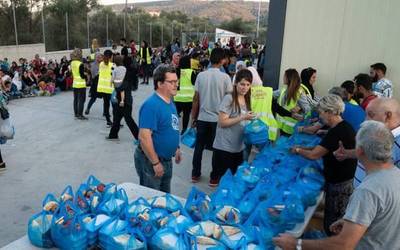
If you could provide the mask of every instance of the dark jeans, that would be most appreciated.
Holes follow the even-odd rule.
[[[86,88],[75,88],[73,89],[74,95],[74,99],[73,104],[75,116],[82,116],[83,114],[84,105],[86,98]]]
[[[239,165],[242,164],[243,160],[243,152],[233,153],[217,149],[214,149],[212,159],[212,171],[210,175],[210,179],[215,180],[220,180],[220,179],[225,173],[229,168],[233,174],[235,174]]]
[[[152,163],[148,159],[143,151],[140,147],[137,147],[134,154],[134,159],[136,171],[139,177],[140,185],[144,186],[165,192],[170,193],[171,186],[172,172],[172,159],[160,159],[161,164],[163,165],[164,170],[164,174],[161,178],[156,177],[153,168]]]
[[[111,138],[118,138],[118,133],[120,129],[120,123],[123,117],[125,121],[135,139],[138,140],[138,137],[139,129],[137,125],[132,117],[132,106],[130,105],[125,104],[125,106],[121,107],[117,104],[113,104],[113,124],[110,131],[109,136]]]
[[[183,134],[186,130],[187,129],[190,117],[190,115],[192,107],[192,102],[175,102],[175,103],[177,110],[178,115],[180,115],[181,111],[183,113],[182,120],[182,130],[181,134]]]
[[[149,78],[151,74],[151,65],[147,64],[142,64],[143,72],[143,82],[147,84],[149,83]]]
[[[108,123],[111,123],[110,114],[110,110],[109,112],[111,100],[111,94],[101,93],[101,95],[103,99],[103,117],[104,115]]]
[[[325,190],[326,194],[325,199],[324,223],[324,227],[325,233],[329,236],[333,235],[332,234],[329,229],[330,225],[343,217],[345,213],[350,197],[353,192],[353,179],[347,181],[339,183],[334,183],[336,184],[325,182]]]
[[[209,122],[197,120],[196,130],[197,129],[196,141],[193,158],[192,163],[193,168],[192,171],[192,177],[200,177],[201,175],[201,166],[203,150],[206,149],[212,150],[212,145],[214,141],[216,130],[217,122]]]

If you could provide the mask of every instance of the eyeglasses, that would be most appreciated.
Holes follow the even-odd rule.
[[[175,84],[173,85],[178,84],[179,84],[179,80],[164,80],[164,82],[166,82],[170,84]]]

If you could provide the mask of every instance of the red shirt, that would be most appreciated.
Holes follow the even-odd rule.
[[[363,99],[362,103],[360,105],[365,111],[368,105],[373,99],[377,98],[377,96],[375,95],[371,95]]]

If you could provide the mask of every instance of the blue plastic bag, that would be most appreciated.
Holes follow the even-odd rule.
[[[174,212],[178,210],[182,210],[183,207],[179,200],[178,200],[171,195],[170,194],[166,194],[162,196],[156,196],[150,199],[149,202],[153,208],[160,208],[168,210],[170,212]]]
[[[194,221],[198,221],[207,220],[209,217],[210,211],[212,210],[211,203],[211,199],[208,195],[194,187],[192,187],[191,191],[189,194],[185,204],[185,210],[191,217]]]
[[[111,235],[108,241],[106,246],[103,246],[104,249],[109,250],[121,249],[138,250],[146,250],[147,248],[147,242],[145,238],[141,233],[141,232],[136,229],[127,228],[126,230]]]
[[[52,214],[56,212],[60,205],[58,201],[54,195],[52,194],[47,194],[45,198],[42,203],[43,210],[49,213],[53,213]]]
[[[84,184],[80,186],[80,187],[76,193],[74,199],[74,204],[78,207],[80,208],[83,213],[87,213],[90,212],[90,200],[88,200],[85,196],[85,195],[88,191],[88,187]]]
[[[180,234],[184,233],[189,226],[193,224],[193,222],[190,217],[184,215],[180,215],[176,216],[173,214],[171,214],[171,215],[167,217],[165,226],[163,227],[167,227],[173,229],[176,234]]]
[[[269,136],[268,135],[268,128],[266,124],[259,119],[255,119],[245,126],[244,131],[244,136],[245,144],[252,145],[265,145],[268,141]]]
[[[127,206],[126,205],[125,213],[125,217],[128,222],[129,220],[130,225],[132,226],[136,226],[139,222],[139,216],[149,213],[151,209],[151,205],[143,198],[139,198]]]
[[[44,211],[40,212],[40,213],[33,215],[30,219],[28,223],[28,237],[31,243],[35,246],[42,248],[50,248],[54,245],[51,238],[51,226],[53,215]]]
[[[69,201],[73,201],[74,199],[74,194],[71,186],[69,184],[63,191],[61,194],[60,199],[59,198],[60,203],[61,203],[65,202],[69,200]]]
[[[83,217],[83,220],[87,233],[88,242],[89,246],[93,246],[93,245],[97,244],[98,238],[98,232],[102,226],[108,223],[112,220],[112,218],[106,215],[102,214],[97,215],[91,214],[92,215],[87,215]]]
[[[82,214],[80,214],[79,208],[74,207],[73,203],[68,200],[62,205],[57,213],[53,217],[51,228],[51,236],[53,241],[58,248],[63,249],[86,249],[88,244],[87,239],[87,232],[84,225]]]
[[[181,138],[181,143],[189,147],[190,148],[194,148],[196,141],[196,132],[195,128],[188,128],[184,133]]]
[[[99,233],[98,235],[100,244],[104,246],[108,244],[111,236],[120,233],[125,232],[126,229],[128,225],[128,222],[123,220],[117,219],[113,220],[111,220],[111,221],[105,224],[100,228]]]
[[[161,229],[153,236],[149,242],[151,249],[156,250],[185,250],[190,249],[190,248],[187,237],[186,237],[184,233],[179,235],[175,233],[173,229],[166,227],[168,228]]]
[[[112,195],[108,200],[105,200],[100,204],[98,209],[100,213],[103,213],[112,217],[115,216],[119,216],[124,213],[128,200],[125,192],[122,188]]]

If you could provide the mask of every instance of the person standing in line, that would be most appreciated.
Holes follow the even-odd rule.
[[[73,78],[73,85],[74,99],[73,103],[75,118],[82,120],[87,120],[87,118],[83,115],[84,105],[86,97],[86,78],[84,70],[84,66],[81,61],[82,57],[82,51],[79,49],[75,49],[71,54],[71,70]]]
[[[177,69],[179,81],[179,89],[176,96],[175,95],[174,100],[177,110],[179,116],[183,112],[182,121],[182,130],[181,135],[185,132],[188,126],[192,105],[194,93],[194,86],[196,79],[196,74],[194,70],[190,68],[190,56],[185,56],[180,59],[179,65],[179,69]]]
[[[370,76],[366,74],[361,73],[356,76],[354,80],[356,85],[356,92],[362,99],[362,103],[361,101],[360,105],[365,111],[370,102],[374,99],[378,97],[375,95],[372,89],[372,82]]]
[[[123,117],[126,123],[130,130],[135,140],[138,140],[139,129],[132,117],[132,84],[128,81],[127,76],[127,70],[123,63],[124,57],[119,55],[114,57],[114,63],[117,65],[113,72],[112,80],[115,87],[117,103],[113,103],[113,124],[109,133],[109,135],[105,138],[108,140],[118,140],[118,133],[120,129],[120,123]]]
[[[373,90],[375,94],[379,97],[384,97],[391,98],[393,94],[393,86],[391,81],[385,77],[387,68],[386,68],[385,64],[381,63],[376,63],[370,66],[370,78],[371,76],[373,82],[372,87]]]
[[[92,76],[90,88],[89,92],[90,94],[90,99],[88,103],[87,107],[84,114],[88,115],[92,106],[95,102],[98,97],[99,99],[99,96],[97,92],[97,88],[99,79],[99,66],[103,59],[103,55],[97,52],[98,53],[95,53],[95,61],[93,61],[90,65],[91,76]]]
[[[212,149],[212,145],[214,141],[219,113],[218,107],[225,95],[231,93],[233,88],[231,80],[228,74],[222,73],[220,69],[224,62],[225,58],[225,53],[223,48],[216,48],[211,51],[210,61],[212,65],[208,70],[200,73],[197,77],[195,84],[195,93],[192,108],[192,121],[197,130],[196,142],[194,152],[192,163],[192,182],[194,183],[199,182],[201,175],[201,168],[203,149]],[[217,184],[214,179],[212,184],[210,181],[211,186]]]
[[[237,72],[232,94],[225,95],[219,107],[218,125],[216,131],[215,139],[213,143],[212,170],[210,177],[210,186],[214,187],[218,185],[221,178],[229,168],[233,174],[235,174],[239,165],[243,162],[243,150],[245,149],[243,132],[246,122],[255,118],[255,116],[251,111],[251,94],[250,90],[252,81],[252,74],[248,69],[244,69]]]
[[[107,122],[107,126],[111,126],[112,124],[110,117],[110,111],[109,113],[110,105],[111,95],[114,89],[112,82],[111,83],[112,71],[114,66],[111,60],[112,56],[112,51],[110,50],[105,50],[103,58],[103,62],[100,63],[99,68],[99,77],[97,89],[97,93],[102,96],[103,100],[103,116],[105,116]]]
[[[140,84],[149,84],[149,79],[151,72],[151,60],[152,52],[148,45],[149,44],[145,41],[142,41],[141,47],[139,52],[139,56],[141,59],[141,64],[143,71],[143,82]]]
[[[140,185],[146,186],[155,189],[168,193],[171,191],[172,168],[173,168],[172,157],[175,157],[175,163],[179,164],[182,158],[179,146],[179,120],[175,105],[172,99],[177,93],[178,81],[175,68],[169,65],[162,64],[154,70],[154,85],[155,93],[148,98],[142,105],[139,112],[139,139],[140,143],[136,150],[134,155],[135,167],[140,180]]]

